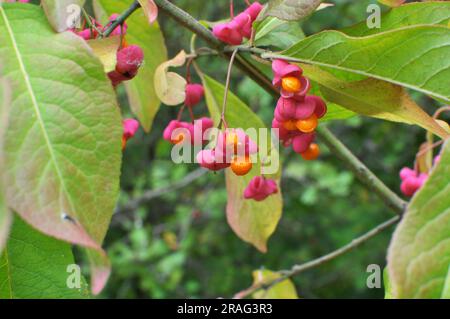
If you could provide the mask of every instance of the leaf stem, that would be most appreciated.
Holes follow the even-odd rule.
[[[444,106],[440,108],[434,113],[433,118],[435,119],[439,119],[440,115],[445,112],[450,112],[450,106]]]
[[[220,130],[222,126],[224,123],[226,128],[227,127],[225,117],[226,108],[229,89],[233,64],[237,53],[238,53],[238,48],[236,48],[233,52],[231,56],[229,64],[227,73],[225,89],[224,94],[222,109],[221,118],[218,126]]]
[[[82,12],[85,19],[85,20],[89,26],[91,30],[95,30],[98,34],[102,34],[102,31],[98,29],[94,22],[93,22],[91,17],[89,15],[84,8],[82,8]]]
[[[423,155],[431,150],[432,150],[437,147],[441,145],[445,142],[445,140],[441,140],[431,144],[429,143],[425,143],[427,146],[420,150],[419,151],[416,155],[416,161]]]
[[[344,254],[354,249],[388,228],[401,220],[401,216],[396,216],[381,224],[359,237],[354,239],[349,243],[336,250],[311,261],[305,263],[292,266],[291,269],[279,271],[280,277],[272,281],[254,285],[234,295],[234,298],[239,299],[244,298],[262,289],[269,289],[278,283],[301,273],[305,271],[319,266]]]

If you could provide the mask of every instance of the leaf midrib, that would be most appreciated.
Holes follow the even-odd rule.
[[[5,22],[5,25],[20,67],[20,71],[22,74],[26,84],[28,93],[29,93],[35,113],[36,113],[36,118],[42,131],[47,147],[57,175],[65,194],[68,194],[66,186],[60,169],[57,163],[55,154],[54,154],[47,130],[46,130],[34,91],[31,84],[27,71],[15,37],[7,15],[3,7],[0,6],[0,11]],[[67,199],[73,211],[73,204],[70,196],[67,196]]]

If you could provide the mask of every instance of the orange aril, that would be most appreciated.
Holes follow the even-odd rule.
[[[252,163],[249,157],[241,158],[235,157],[237,158],[234,158],[231,164],[231,168],[234,173],[238,176],[243,176],[247,174],[252,168]]]
[[[296,121],[296,125],[297,129],[304,133],[310,133],[314,131],[317,128],[318,124],[318,120],[316,115],[314,113],[313,115],[306,119]]]
[[[309,146],[308,150],[303,153],[301,153],[302,158],[306,160],[314,160],[318,158],[320,154],[320,149],[318,145],[314,143]]]
[[[282,80],[282,88],[286,91],[290,93],[295,93],[300,91],[301,89],[301,80],[296,77],[288,76],[290,77],[284,77]]]
[[[290,120],[287,121],[283,123],[283,127],[288,130],[291,131],[297,130],[296,123],[296,121]]]

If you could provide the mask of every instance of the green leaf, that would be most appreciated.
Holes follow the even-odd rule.
[[[450,28],[439,26],[414,26],[360,38],[354,38],[337,31],[325,31],[307,38],[284,52],[281,56],[286,56],[300,62],[310,63],[335,69],[375,78],[412,89],[450,102],[450,61],[447,57],[450,53]]]
[[[164,43],[164,38],[157,22],[155,22],[150,26],[143,10],[138,10],[131,15],[127,20],[128,28],[126,39],[128,43],[138,45],[143,49],[145,57],[144,63],[141,67],[137,76],[130,81],[125,82],[125,86],[127,91],[131,109],[138,118],[145,131],[150,132],[154,118],[160,107],[160,102],[156,94],[153,84],[155,71],[160,64],[167,60],[167,50]],[[134,1],[130,0],[117,1],[103,0],[94,0],[94,7],[97,18],[104,23],[111,14],[124,12],[130,5]]]
[[[58,32],[62,32],[72,28],[79,19],[81,12],[81,8],[84,6],[85,0],[41,0],[42,6],[52,27]]]
[[[388,252],[388,270],[394,298],[433,298],[450,297],[449,294],[450,238],[450,143],[448,140],[443,147],[439,164],[435,167],[426,183],[416,194],[409,205],[401,222],[394,233]]]
[[[289,22],[273,17],[269,17],[254,25],[256,29],[255,44],[257,46],[268,46],[276,48],[282,50],[288,48],[296,43],[300,40],[304,38],[305,36],[299,22]]]
[[[20,217],[15,216],[10,236],[3,254],[0,257],[0,299],[15,299],[30,298],[37,299],[60,298],[88,298],[89,294],[86,283],[81,275],[77,278],[73,277],[74,271],[71,269],[75,264],[70,245],[66,243],[44,235],[34,229],[23,221]],[[71,285],[79,278],[79,287]]]
[[[340,30],[348,35],[357,37],[366,36],[379,33],[416,25],[442,25],[447,26],[450,20],[450,2],[413,2],[393,9],[382,15],[380,23],[380,28],[368,28],[366,20],[360,23],[345,29]]]
[[[265,17],[270,16],[276,17],[283,20],[293,21],[302,19],[308,16],[314,12],[321,4],[322,0],[269,0],[267,6],[260,15],[261,18]]]
[[[327,102],[327,114],[319,121],[324,122],[335,120],[344,120],[353,117],[358,114],[334,103]]]
[[[3,184],[2,186],[0,182],[0,253],[1,253],[5,244],[9,231],[11,219],[10,213],[4,200],[3,189]]]
[[[392,289],[387,268],[386,267],[383,271],[383,277],[385,292],[385,299],[393,299],[392,293]]]
[[[295,287],[293,283],[290,279],[286,279],[274,285],[268,289],[261,290],[254,293],[252,296],[255,299],[299,299]],[[273,272],[269,270],[258,270],[253,272],[253,278],[254,280],[253,285],[267,284],[281,277],[280,273]]]
[[[311,89],[309,94],[318,96],[322,97],[325,101],[327,105],[327,111],[326,115],[322,118],[320,120],[321,123],[334,120],[342,120],[350,118],[358,114],[354,112],[328,100],[327,99],[320,90],[320,85],[316,82],[311,80]]]
[[[0,74],[11,87],[11,99],[9,124],[5,137],[5,169],[4,174],[8,206],[36,228],[51,236],[101,251],[101,245],[109,225],[118,194],[122,152],[121,147],[122,127],[119,109],[116,103],[116,96],[99,60],[95,57],[85,41],[70,32],[55,34],[49,25],[41,8],[33,5],[15,4],[4,4],[0,8],[0,63],[3,67]]]
[[[319,83],[321,92],[327,100],[342,106],[356,113],[396,122],[401,122],[411,124],[416,124],[442,137],[448,136],[448,134],[437,122],[426,113],[413,101],[402,87],[386,82],[371,78],[363,80],[350,82],[339,79],[327,72],[317,67],[309,65],[301,64],[306,76]]]
[[[258,163],[254,163],[250,173],[242,177],[238,177],[228,169],[226,172],[226,183],[228,195],[227,212],[227,218],[228,222],[236,234],[245,241],[250,243],[262,252],[267,252],[267,240],[274,232],[281,217],[282,209],[282,198],[280,193],[269,196],[266,200],[259,202],[244,199],[243,194],[244,190],[252,178],[261,174],[261,165],[258,160]],[[228,98],[228,102],[225,117],[229,127],[246,129],[251,128],[257,129],[266,127],[259,117],[246,105],[236,96],[230,92]],[[205,88],[205,95],[208,108],[213,119],[218,123],[220,117],[224,92],[224,86],[204,74],[203,79],[203,84]],[[279,172],[271,176],[279,182]],[[273,157],[278,158],[277,154],[273,154]]]
[[[404,2],[405,4],[406,0],[379,0],[377,1],[385,5],[392,7],[396,7],[401,6]]]
[[[8,125],[9,119],[9,109],[11,96],[11,92],[9,84],[2,78],[0,78],[0,172],[4,172],[4,135],[6,131]],[[9,210],[6,204],[4,193],[3,176],[0,176],[0,255],[1,253],[7,238],[9,231],[11,219],[11,215]]]

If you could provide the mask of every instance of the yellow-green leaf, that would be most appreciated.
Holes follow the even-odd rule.
[[[302,64],[305,74],[314,81],[320,84],[322,93],[327,100],[342,106],[354,112],[364,115],[383,119],[391,121],[418,125],[428,130],[441,137],[445,137],[449,134],[438,123],[425,112],[413,101],[402,87],[386,82],[371,78],[363,80],[349,82],[339,79],[331,74],[317,67],[309,65]]]
[[[154,84],[156,92],[159,98],[164,104],[172,106],[178,105],[184,102],[186,97],[185,92],[186,87],[187,83],[186,79],[177,73],[168,71],[170,67],[179,67],[185,64],[186,60],[186,55],[184,51],[181,51],[178,55],[171,59],[161,64],[156,70],[154,80]]]
[[[349,73],[375,78],[418,91],[444,101],[450,102],[450,61],[448,57],[450,53],[450,28],[443,26],[420,25],[407,27],[364,37],[352,37],[337,31],[325,31],[306,38],[284,52],[281,56],[286,56],[297,61],[322,66]]]
[[[450,20],[450,2],[443,2],[433,1],[429,2],[415,2],[406,4],[396,8],[394,8],[381,15],[380,28],[369,28],[366,21],[362,22],[350,27],[342,29],[341,31],[351,36],[365,36],[393,30],[416,25],[440,25],[447,26]]]
[[[257,291],[251,296],[255,299],[299,299],[297,292],[294,285],[290,279],[286,279],[269,288]],[[273,272],[269,270],[257,270],[253,272],[253,278],[254,280],[253,285],[266,285],[281,277],[280,273]]]
[[[397,7],[401,5],[407,1],[405,0],[379,0],[377,1],[385,5],[392,7]]]
[[[120,36],[113,36],[106,38],[101,38],[89,40],[87,42],[93,51],[93,52],[99,59],[102,63],[104,67],[105,73],[108,73],[115,70],[117,62],[117,51],[120,45],[121,41]]]
[[[393,299],[392,292],[391,284],[390,282],[388,270],[386,267],[383,271],[383,279],[385,291],[385,299]]]

